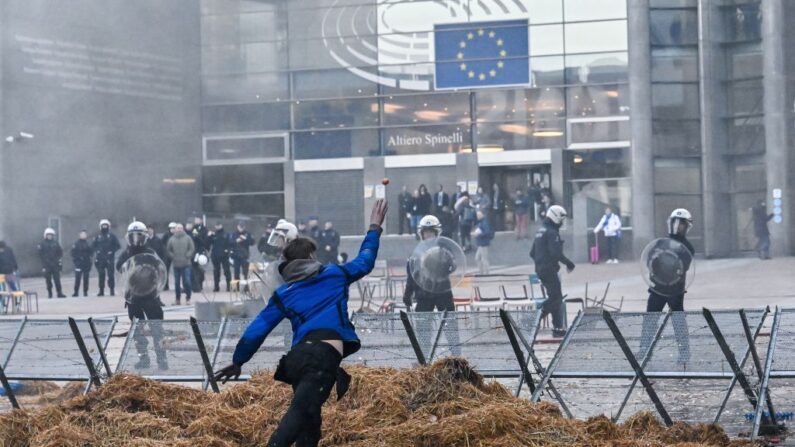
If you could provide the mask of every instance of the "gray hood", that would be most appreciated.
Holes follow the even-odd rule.
[[[323,266],[321,263],[313,259],[297,259],[288,263],[286,262],[280,265],[279,270],[283,278],[286,283],[292,283],[311,278],[319,274]]]

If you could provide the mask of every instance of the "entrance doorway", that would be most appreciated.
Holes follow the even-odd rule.
[[[489,194],[491,201],[490,215],[495,231],[511,231],[515,229],[514,206],[514,199],[518,189],[529,195],[533,204],[530,209],[530,221],[539,220],[539,215],[541,200],[541,191],[549,191],[551,187],[551,165],[540,165],[508,166],[484,167],[479,169],[479,185]]]

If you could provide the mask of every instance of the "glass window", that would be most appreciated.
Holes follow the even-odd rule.
[[[727,39],[731,41],[751,41],[761,39],[762,23],[762,17],[760,3],[748,3],[726,8],[725,10],[727,25],[726,27]]]
[[[696,9],[686,9],[674,10],[666,9],[658,10],[652,9],[650,12],[650,28],[651,35],[650,37],[652,46],[668,46],[697,45],[698,41],[698,18]]]
[[[388,96],[383,99],[384,125],[411,125],[415,123],[439,123],[448,122],[469,124],[470,120],[469,112],[470,108],[469,100],[469,94],[464,92],[456,93],[446,93],[437,92],[420,95],[398,95]]]
[[[204,166],[202,170],[203,194],[211,194],[249,193],[283,191],[284,185],[283,164],[247,164],[245,165]]]
[[[729,109],[729,115],[742,115],[759,114],[764,112],[763,102],[764,96],[764,90],[762,84],[762,78],[743,81],[737,81],[728,83]]]
[[[583,21],[591,21],[609,19],[621,19],[627,17],[627,0],[565,0],[565,6],[564,13],[566,22]]]
[[[626,52],[621,53],[601,53],[577,55],[566,55],[566,84],[572,84],[605,83],[626,82],[628,78],[628,57]]]
[[[538,120],[519,122],[489,123],[478,123],[477,130],[478,151],[522,150],[527,149],[561,148],[565,147],[565,138],[564,127],[566,123],[562,120],[556,119],[554,120]]]
[[[612,207],[614,211],[620,215],[623,227],[632,227],[632,207],[631,180],[627,179],[617,179],[615,180],[601,180],[575,181],[571,182],[572,192],[574,195],[583,196],[591,201],[604,205],[608,205]],[[598,210],[599,214],[589,221],[594,221],[602,215],[603,207],[599,205]]]
[[[205,140],[205,161],[251,160],[277,158],[286,158],[286,142],[284,136],[278,135],[276,136],[262,136],[227,138],[209,138]]]
[[[729,119],[727,124],[729,128],[729,145],[731,153],[736,154],[746,154],[761,153],[765,151],[765,135],[764,120],[762,116],[751,116],[741,118]]]
[[[630,134],[630,124],[629,120],[622,120],[618,121],[582,122],[570,123],[570,133],[569,144],[606,142],[617,141],[629,141],[631,137]]]
[[[681,8],[688,7],[695,8],[699,5],[697,0],[650,0],[649,4],[651,8]]]
[[[566,90],[568,116],[572,118],[592,116],[606,116],[625,115],[629,114],[629,87],[627,84],[603,85],[579,86],[571,87]]]
[[[378,126],[379,121],[378,110],[378,103],[376,97],[366,99],[345,99],[321,101],[297,101],[293,103],[295,129],[301,129],[340,128]]]
[[[548,88],[509,90],[481,90],[476,93],[477,115],[478,122],[527,121],[555,119],[565,117],[565,104],[563,88]]]
[[[698,84],[652,84],[652,113],[655,119],[673,119],[696,118],[700,116],[699,93],[699,88]]]
[[[439,153],[457,153],[472,148],[470,126],[466,125],[444,125],[385,128],[382,132],[384,155],[405,155]]]
[[[617,149],[583,150],[569,150],[565,151],[566,162],[568,167],[570,179],[575,180],[597,178],[613,178],[628,177],[630,172],[630,151],[626,148],[621,148]]]
[[[699,120],[652,120],[653,153],[657,156],[668,156],[699,155],[701,148],[701,132]]]
[[[531,24],[544,23],[559,23],[563,22],[563,9],[562,0],[523,0],[522,2],[526,7],[527,12],[529,12],[529,19]]]
[[[240,45],[231,45],[207,47],[202,47],[202,73],[206,75],[231,74],[239,74],[257,72],[272,72],[286,69],[286,55],[283,42],[267,42],[265,43],[255,43]]]
[[[546,57],[531,57],[529,62],[532,76],[531,84],[536,87],[547,86],[558,86],[564,84],[564,56],[548,56]]]
[[[307,131],[293,132],[293,155],[295,159],[312,159],[355,157],[375,156],[379,155],[378,129],[366,129],[354,130],[346,129],[344,130],[314,131]]]
[[[335,69],[333,70],[318,70],[293,72],[294,90],[294,98],[299,99],[327,99],[352,96],[373,96],[378,90],[378,85],[353,74],[346,69]]]
[[[626,20],[597,22],[565,24],[565,46],[567,54],[578,53],[621,51],[627,50],[627,24]]]
[[[245,13],[228,15],[206,15],[201,18],[201,31],[202,45],[213,45],[234,44],[281,40],[286,40],[286,13],[278,14],[274,12],[268,12]]]
[[[530,55],[535,56],[555,55],[564,53],[563,34],[563,25],[546,25],[542,26],[531,26],[529,29],[529,43]]]
[[[203,196],[203,210],[209,213],[220,214],[238,214],[261,215],[280,217],[284,216],[284,194],[255,194],[237,195]]]
[[[651,77],[653,82],[697,82],[699,79],[698,57],[696,48],[657,48],[652,50],[652,56]]]
[[[207,76],[203,77],[202,91],[205,103],[217,103],[240,102],[263,101],[284,99],[288,97],[288,90],[287,73],[281,72],[248,74],[217,76]]]
[[[680,159],[662,159],[658,158],[654,160],[654,187],[655,193],[664,194],[701,194],[701,166],[700,159],[696,158]]]
[[[203,15],[214,14],[231,14],[239,12],[270,11],[275,11],[280,8],[278,3],[268,2],[263,2],[259,0],[200,0],[201,12]]]
[[[759,77],[763,76],[763,60],[761,51],[751,52],[741,52],[727,51],[729,53],[729,79],[734,79],[754,77]]]
[[[203,131],[209,133],[220,132],[244,132],[289,129],[290,123],[289,119],[290,115],[288,103],[265,103],[263,104],[245,104],[210,106],[203,107],[202,113]]]
[[[738,160],[733,168],[733,191],[765,191],[767,187],[766,176],[766,168],[762,160]]]

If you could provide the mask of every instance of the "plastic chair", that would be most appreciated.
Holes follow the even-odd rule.
[[[501,284],[500,289],[502,293],[504,301],[503,307],[507,309],[509,308],[522,309],[532,309],[536,307],[535,301],[528,296],[526,285],[522,285],[523,295],[509,296],[505,286]]]
[[[497,295],[491,296],[484,296],[481,290],[480,286],[473,286],[474,294],[474,300],[469,304],[473,310],[490,309],[498,309],[502,308],[503,304],[503,300],[501,296]]]

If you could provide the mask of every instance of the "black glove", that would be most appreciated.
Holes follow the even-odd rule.
[[[241,374],[241,367],[233,363],[215,373],[215,381],[221,381],[223,385],[229,380],[233,378],[237,380]]]
[[[411,310],[412,304],[412,299],[408,296],[404,296],[403,301],[404,305],[406,306],[407,310]]]
[[[575,264],[573,262],[569,262],[569,264],[567,264],[567,270],[570,274],[575,268]]]

